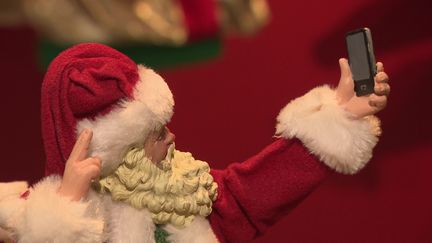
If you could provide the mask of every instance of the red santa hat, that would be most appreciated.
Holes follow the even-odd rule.
[[[105,45],[92,43],[87,43],[74,46],[60,53],[51,63],[45,76],[42,87],[42,132],[47,162],[45,170],[47,175],[63,173],[65,164],[78,135],[83,129],[88,128],[93,131],[93,138],[89,150],[91,156],[98,156],[102,161],[101,175],[106,175],[115,170],[122,160],[123,155],[131,145],[143,143],[150,132],[168,123],[172,116],[174,104],[173,96],[166,82],[152,70],[137,64],[121,53]]]

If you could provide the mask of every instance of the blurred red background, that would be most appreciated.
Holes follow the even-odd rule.
[[[379,114],[382,121],[384,132],[371,162],[360,174],[353,176],[333,175],[293,211],[255,242],[432,242],[432,122],[430,92],[432,88],[432,42],[431,15],[432,5],[431,1],[381,0],[344,1],[340,0],[316,1],[274,1],[269,2],[272,13],[271,23],[253,38],[227,38],[223,40],[223,53],[219,58],[204,62],[161,71],[172,89],[176,100],[176,113],[170,126],[177,136],[177,148],[193,152],[196,158],[208,161],[214,168],[222,168],[231,162],[244,160],[272,141],[276,116],[281,108],[292,99],[303,94],[315,86],[326,83],[336,85],[339,78],[338,58],[346,56],[344,33],[355,28],[368,26],[372,31],[377,59],[383,62],[391,80],[392,93],[388,107]],[[28,28],[0,28],[0,69],[3,93],[0,98],[3,114],[2,123],[0,181],[25,180],[35,183],[43,176],[44,158],[41,137],[39,108],[41,83],[43,74],[36,61],[36,35]]]

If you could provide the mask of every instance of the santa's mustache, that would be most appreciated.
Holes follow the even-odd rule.
[[[157,167],[166,172],[172,169],[172,162],[174,155],[175,148],[175,144],[173,142],[169,147],[167,151],[167,155],[165,157],[161,162],[157,164]]]

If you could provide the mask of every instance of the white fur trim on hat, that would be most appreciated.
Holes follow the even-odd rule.
[[[315,155],[317,156],[328,166],[339,172],[347,174],[354,174],[365,166],[372,156],[372,151],[378,140],[378,136],[380,133],[380,121],[374,116],[370,116],[360,119],[355,119],[338,104],[335,91],[327,86],[322,86],[312,90],[305,95],[292,101],[285,107],[281,111],[277,119],[276,134],[289,139],[295,137],[301,140],[306,147]]]
[[[138,66],[139,77],[133,93],[133,99],[129,100],[124,100],[115,108],[107,114],[92,119],[84,119],[78,122],[77,127],[77,134],[86,128],[93,130],[93,138],[89,150],[91,156],[96,156],[100,158],[102,162],[101,176],[107,175],[118,167],[122,161],[122,157],[130,146],[134,144],[140,144],[144,142],[149,133],[169,122],[173,114],[174,100],[171,91],[163,78],[150,69],[143,66]]]

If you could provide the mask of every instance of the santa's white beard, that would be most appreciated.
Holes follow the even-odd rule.
[[[155,223],[160,224],[172,223],[177,226],[186,226],[193,220],[195,215],[208,216],[211,212],[212,202],[217,198],[217,186],[212,177],[209,173],[210,169],[206,162],[195,160],[190,153],[186,153],[175,150],[173,145],[171,146],[165,159],[157,166],[146,157],[143,148],[131,148],[124,158],[123,162],[113,174],[99,181],[100,187],[100,191],[110,193],[113,199],[126,202],[138,209],[147,208],[152,214],[152,218]]]

